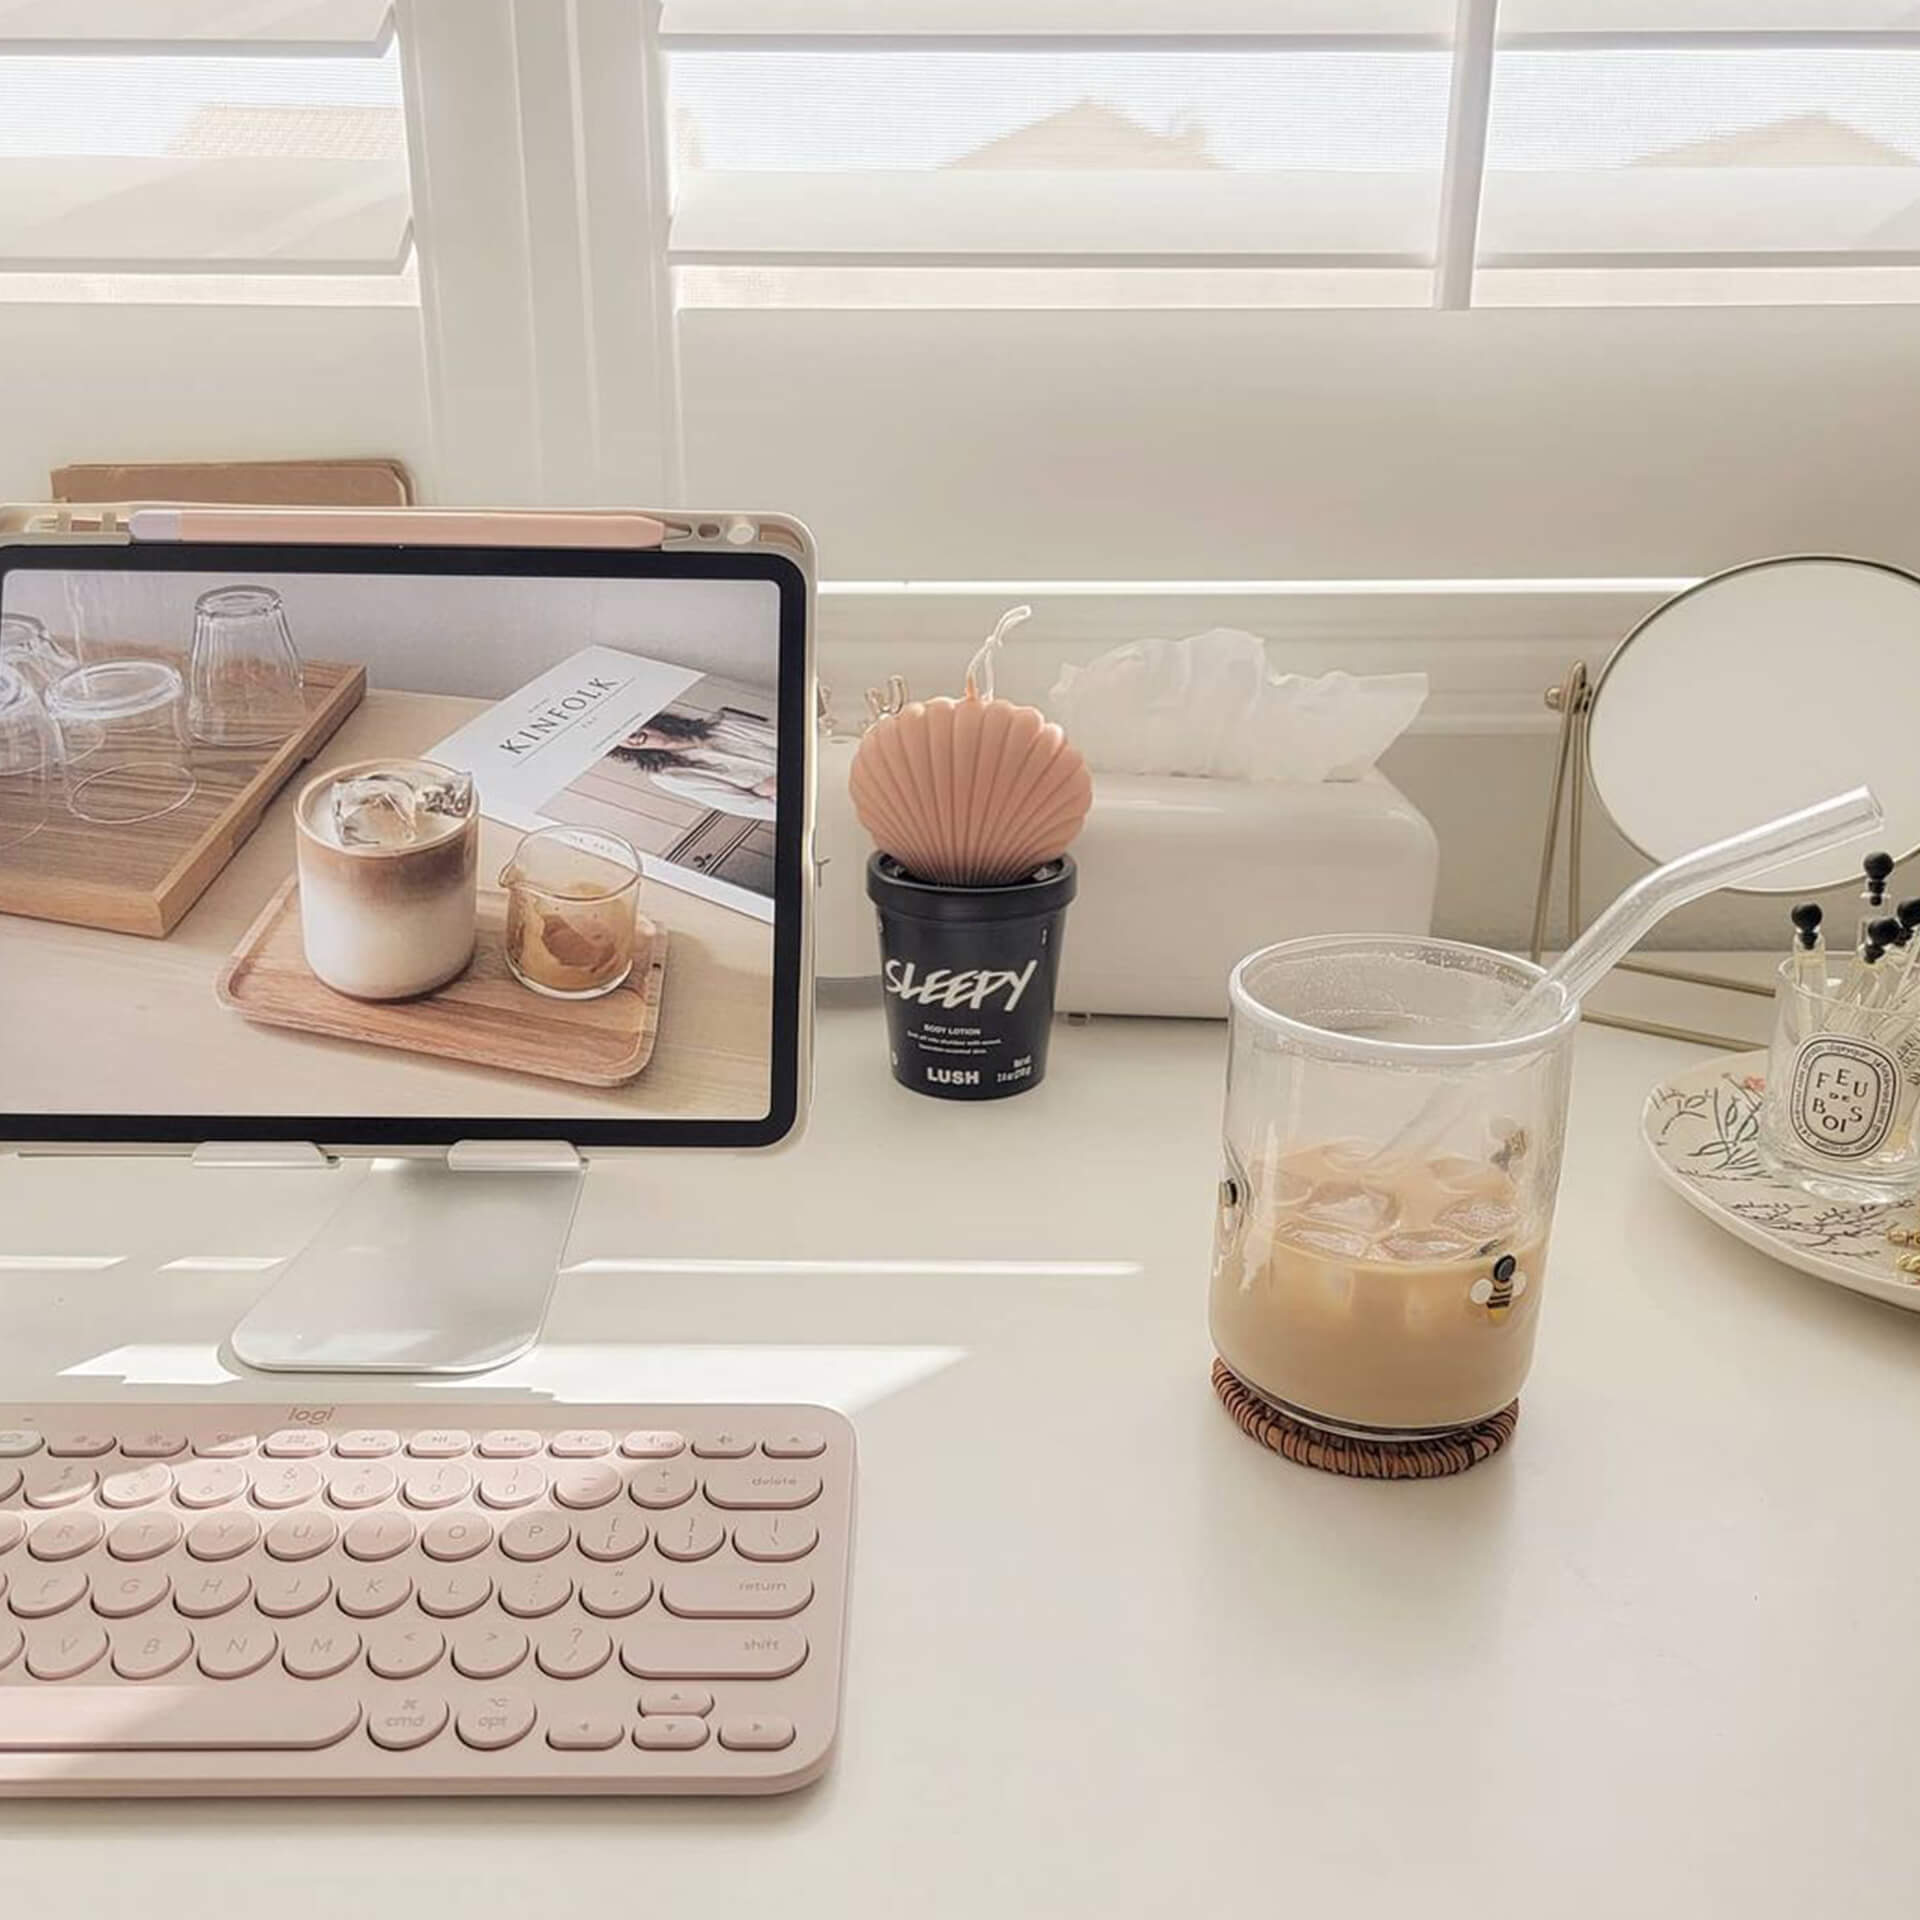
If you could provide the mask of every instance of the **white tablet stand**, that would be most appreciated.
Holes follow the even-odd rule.
[[[208,1145],[194,1155],[197,1165],[305,1166],[349,1185],[331,1215],[233,1330],[232,1355],[249,1368],[277,1371],[470,1373],[498,1366],[529,1350],[538,1338],[580,1196],[586,1168],[576,1150],[564,1143],[466,1141],[439,1155],[331,1163],[313,1146]]]

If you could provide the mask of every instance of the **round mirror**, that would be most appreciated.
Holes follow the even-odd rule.
[[[1902,860],[1920,848],[1920,760],[1914,723],[1920,715],[1920,578],[1890,566],[1846,558],[1797,557],[1750,564],[1704,581],[1650,613],[1617,648],[1591,689],[1587,744],[1593,786],[1619,831],[1644,855],[1658,862],[1865,782],[1881,800],[1887,824],[1875,835],[1783,867],[1747,891],[1784,894],[1814,890],[1859,877],[1861,859],[1878,845]]]

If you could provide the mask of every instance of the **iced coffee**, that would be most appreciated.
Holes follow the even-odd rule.
[[[302,792],[297,808],[300,917],[306,958],[317,978],[336,991],[363,1000],[389,1000],[422,995],[448,983],[470,964],[475,946],[478,809],[471,777],[424,760],[388,760],[352,765],[317,778]]]
[[[1223,1190],[1209,1313],[1216,1347],[1238,1375],[1274,1404],[1333,1426],[1406,1432],[1444,1430],[1482,1419],[1513,1401],[1529,1369],[1541,1294],[1546,1232],[1525,1220],[1520,1190],[1503,1166],[1445,1154],[1379,1170],[1361,1143],[1303,1148],[1230,1177]]]

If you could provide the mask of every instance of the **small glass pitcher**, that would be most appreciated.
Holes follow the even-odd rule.
[[[559,825],[527,834],[498,878],[507,892],[506,957],[514,978],[534,992],[560,999],[593,999],[620,988],[633,970],[637,940],[641,860],[634,848],[618,835],[580,826]]]

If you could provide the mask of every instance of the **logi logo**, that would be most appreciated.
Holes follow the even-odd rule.
[[[903,1000],[926,1006],[981,1009],[998,994],[1005,993],[1005,1011],[1010,1012],[1018,1005],[1039,964],[1037,957],[1021,969],[980,969],[952,970],[937,967],[921,975],[911,961],[887,960],[885,967],[886,990]]]

